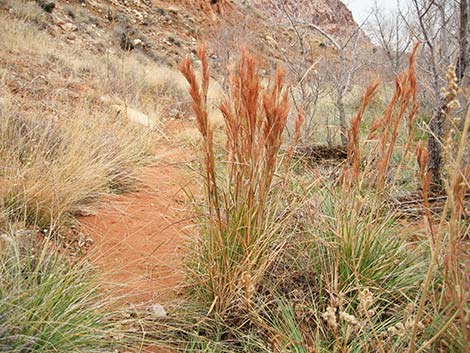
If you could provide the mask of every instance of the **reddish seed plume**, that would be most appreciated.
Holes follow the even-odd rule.
[[[378,165],[377,190],[381,193],[384,189],[386,176],[389,168],[391,157],[395,147],[399,132],[398,130],[400,125],[408,114],[408,125],[409,129],[408,140],[401,160],[405,158],[413,142],[414,122],[418,108],[416,100],[416,81],[414,63],[418,44],[416,44],[410,58],[410,67],[402,74],[398,75],[396,82],[396,87],[394,95],[384,115],[384,127],[381,134],[380,141],[380,153],[382,157]]]
[[[202,63],[202,80],[201,84],[198,83],[194,69],[189,58],[185,59],[181,65],[180,69],[190,86],[190,93],[192,100],[192,107],[196,117],[197,126],[203,138],[203,148],[205,159],[205,164],[207,195],[209,202],[213,207],[210,207],[209,210],[211,217],[215,217],[218,224],[222,227],[222,220],[220,211],[218,191],[215,170],[215,160],[214,151],[213,132],[209,123],[207,107],[207,97],[210,75],[206,54],[205,46],[201,45],[198,51],[199,58]]]
[[[410,66],[404,73],[397,75],[395,82],[395,90],[393,95],[382,116],[377,117],[372,124],[368,136],[368,140],[377,140],[377,152],[379,156],[376,167],[374,168],[377,172],[376,187],[379,192],[384,191],[386,175],[389,169],[390,162],[397,140],[400,126],[406,118],[409,133],[407,143],[403,155],[402,162],[413,144],[414,128],[414,123],[418,109],[416,94],[415,56],[418,48],[418,44],[416,44],[410,57]],[[348,133],[348,154],[347,159],[349,163],[343,172],[342,181],[349,183],[358,183],[360,175],[360,164],[359,129],[362,118],[366,108],[377,92],[378,82],[376,81],[369,86],[363,95],[358,112],[351,122],[351,127]]]
[[[352,119],[351,123],[351,127],[348,133],[348,140],[347,157],[348,163],[351,169],[347,166],[348,169],[344,175],[348,174],[352,179],[347,182],[353,181],[351,182],[357,183],[359,177],[360,171],[360,147],[359,145],[360,141],[359,130],[363,115],[367,107],[377,92],[379,84],[379,80],[377,79],[372,83],[368,86],[362,97],[360,106],[356,116]]]

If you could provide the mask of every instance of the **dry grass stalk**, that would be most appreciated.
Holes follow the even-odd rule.
[[[449,133],[445,151],[445,155],[447,162],[448,178],[446,182],[446,202],[438,225],[434,225],[435,221],[429,211],[429,203],[427,199],[431,183],[431,172],[424,169],[427,162],[427,152],[421,148],[418,152],[418,158],[420,162],[423,192],[425,199],[426,218],[430,228],[432,256],[426,277],[422,286],[423,290],[419,302],[415,323],[412,330],[409,348],[409,353],[422,352],[447,331],[459,318],[458,327],[467,343],[470,341],[470,331],[468,327],[468,306],[470,299],[469,293],[465,289],[465,285],[461,265],[464,260],[458,249],[458,245],[465,233],[466,226],[461,223],[465,193],[469,186],[469,166],[465,164],[464,154],[468,147],[468,138],[470,131],[470,112],[467,112],[463,129],[457,139]],[[444,258],[444,276],[445,284],[444,293],[451,305],[451,310],[447,314],[447,321],[435,335],[417,349],[416,345],[417,323],[424,314],[426,302],[431,294],[430,284],[434,274],[434,269],[440,266],[440,258]],[[455,82],[455,74],[448,75],[450,93],[445,100],[451,105],[454,100],[458,88]],[[449,113],[453,106],[447,106]],[[445,307],[448,303],[444,303],[440,305]],[[439,306],[438,310],[443,310]]]
[[[403,73],[397,76],[394,93],[385,111],[383,116],[375,120],[370,130],[368,139],[379,139],[379,156],[377,168],[378,172],[377,176],[376,187],[378,192],[383,192],[385,185],[391,157],[395,149],[397,140],[399,133],[398,129],[403,120],[407,117],[408,137],[405,149],[398,168],[396,174],[398,174],[404,160],[412,145],[414,133],[414,123],[418,107],[416,96],[417,88],[416,83],[415,58],[419,44],[417,42],[410,56],[408,69]]]
[[[418,108],[416,100],[416,77],[415,73],[414,62],[418,44],[416,44],[410,58],[409,69],[397,77],[395,92],[383,118],[382,131],[380,139],[380,145],[381,161],[378,166],[377,189],[380,193],[384,190],[386,177],[390,162],[390,159],[394,150],[398,134],[398,128],[408,112],[408,126],[410,127],[407,144],[401,161],[405,158],[413,139],[413,124]]]
[[[380,157],[376,159],[376,165],[372,168],[377,171],[377,175],[375,185],[379,193],[383,192],[390,164],[391,156],[395,149],[397,140],[399,133],[399,127],[407,117],[408,135],[406,146],[402,156],[401,161],[396,173],[397,174],[409,150],[411,149],[414,135],[414,123],[418,109],[416,94],[417,88],[416,84],[415,61],[415,55],[419,44],[416,44],[411,54],[409,68],[403,73],[397,76],[396,81],[394,94],[382,116],[375,119],[370,129],[367,139],[379,141],[378,146],[378,153]],[[360,177],[360,168],[361,160],[359,127],[362,120],[363,114],[377,92],[378,86],[378,80],[369,85],[362,97],[361,103],[358,112],[351,122],[351,127],[348,133],[348,167],[343,171],[342,182],[351,183],[358,185]]]
[[[217,217],[218,224],[221,225],[222,223],[220,211],[215,170],[214,135],[213,128],[210,123],[207,103],[208,89],[209,87],[210,73],[206,56],[206,48],[203,44],[198,51],[198,55],[202,63],[202,81],[200,86],[197,80],[189,58],[185,59],[181,66],[181,71],[187,80],[190,86],[190,93],[192,100],[192,108],[196,116],[198,129],[204,141],[203,146],[206,166],[205,170],[206,174],[205,178],[206,182],[208,200],[209,204],[216,206],[209,209],[211,213],[211,217]],[[215,214],[212,213],[215,210]]]
[[[351,122],[351,128],[348,133],[347,162],[350,167],[343,172],[343,180],[357,184],[359,180],[361,159],[360,152],[360,133],[359,129],[365,110],[377,92],[379,84],[378,79],[368,86],[362,97],[360,106],[356,115]]]
[[[236,304],[242,301],[244,307],[248,308],[251,297],[265,271],[275,258],[282,245],[277,237],[283,221],[272,223],[276,207],[272,200],[273,180],[279,163],[278,158],[289,111],[288,97],[283,70],[278,70],[270,87],[263,88],[254,58],[247,51],[243,51],[237,70],[230,74],[230,92],[220,107],[225,123],[227,139],[226,148],[225,179],[218,177],[213,138],[213,131],[208,121],[207,104],[207,90],[209,79],[209,72],[204,46],[197,52],[202,62],[202,84],[198,84],[195,73],[188,59],[183,62],[181,70],[188,81],[198,128],[203,138],[205,179],[207,188],[207,204],[209,216],[205,223],[203,247],[207,246],[196,256],[205,256],[199,260],[207,265],[206,272],[202,274],[201,283],[213,306],[215,312],[222,316],[235,309]],[[296,124],[296,140],[298,140],[303,116],[299,114]],[[284,162],[289,163],[289,152]]]

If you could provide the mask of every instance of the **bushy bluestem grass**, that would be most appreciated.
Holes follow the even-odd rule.
[[[289,110],[287,91],[282,70],[278,71],[271,85],[263,87],[254,58],[245,51],[237,68],[230,76],[230,93],[219,107],[224,117],[227,140],[223,162],[217,159],[214,144],[214,129],[208,118],[207,96],[210,75],[204,47],[198,53],[202,63],[202,82],[198,82],[189,58],[183,62],[181,69],[189,83],[198,128],[203,138],[202,147],[204,159],[203,170],[206,192],[205,208],[201,210],[201,238],[196,243],[189,268],[194,290],[199,298],[207,302],[209,308],[222,317],[250,309],[253,297],[262,278],[288,239],[288,235],[285,231],[287,215],[280,208],[283,204],[279,201],[286,184],[286,177],[276,178],[275,174],[280,164],[278,159]],[[297,117],[297,137],[299,134],[302,116]],[[284,163],[290,159],[288,151]]]

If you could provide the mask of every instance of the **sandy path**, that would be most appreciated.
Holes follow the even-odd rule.
[[[192,154],[183,148],[164,145],[156,152],[156,164],[144,168],[142,175],[143,186],[136,192],[109,197],[102,208],[93,216],[83,217],[79,220],[83,226],[84,232],[92,237],[94,243],[91,250],[93,261],[104,274],[104,278],[113,292],[113,296],[122,296],[127,303],[137,304],[144,303],[165,303],[175,298],[182,291],[184,244],[186,238],[192,230],[191,214],[188,210],[184,191],[189,185],[188,174],[184,168]]]

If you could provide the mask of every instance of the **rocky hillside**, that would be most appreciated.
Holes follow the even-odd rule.
[[[156,62],[174,67],[189,53],[194,53],[200,39],[210,43],[212,64],[224,65],[228,55],[240,48],[228,48],[227,44],[235,38],[236,45],[246,45],[266,58],[273,59],[280,59],[295,37],[295,33],[287,26],[283,25],[283,10],[272,0],[236,1],[190,0],[73,0],[69,1],[51,0],[21,1],[0,0],[0,6],[13,16],[36,22],[39,28],[47,31],[58,40],[74,43],[98,53],[112,52],[120,49],[141,52]],[[338,35],[357,27],[351,13],[340,0],[290,1],[287,6],[288,11],[305,20],[321,26],[330,33]]]
[[[337,35],[343,35],[353,30],[357,29],[357,25],[353,18],[352,13],[341,0],[288,0],[284,1],[274,0],[254,0],[254,5],[262,11],[269,11],[271,15],[280,18],[286,18],[288,15],[294,17],[321,27],[328,32]]]

